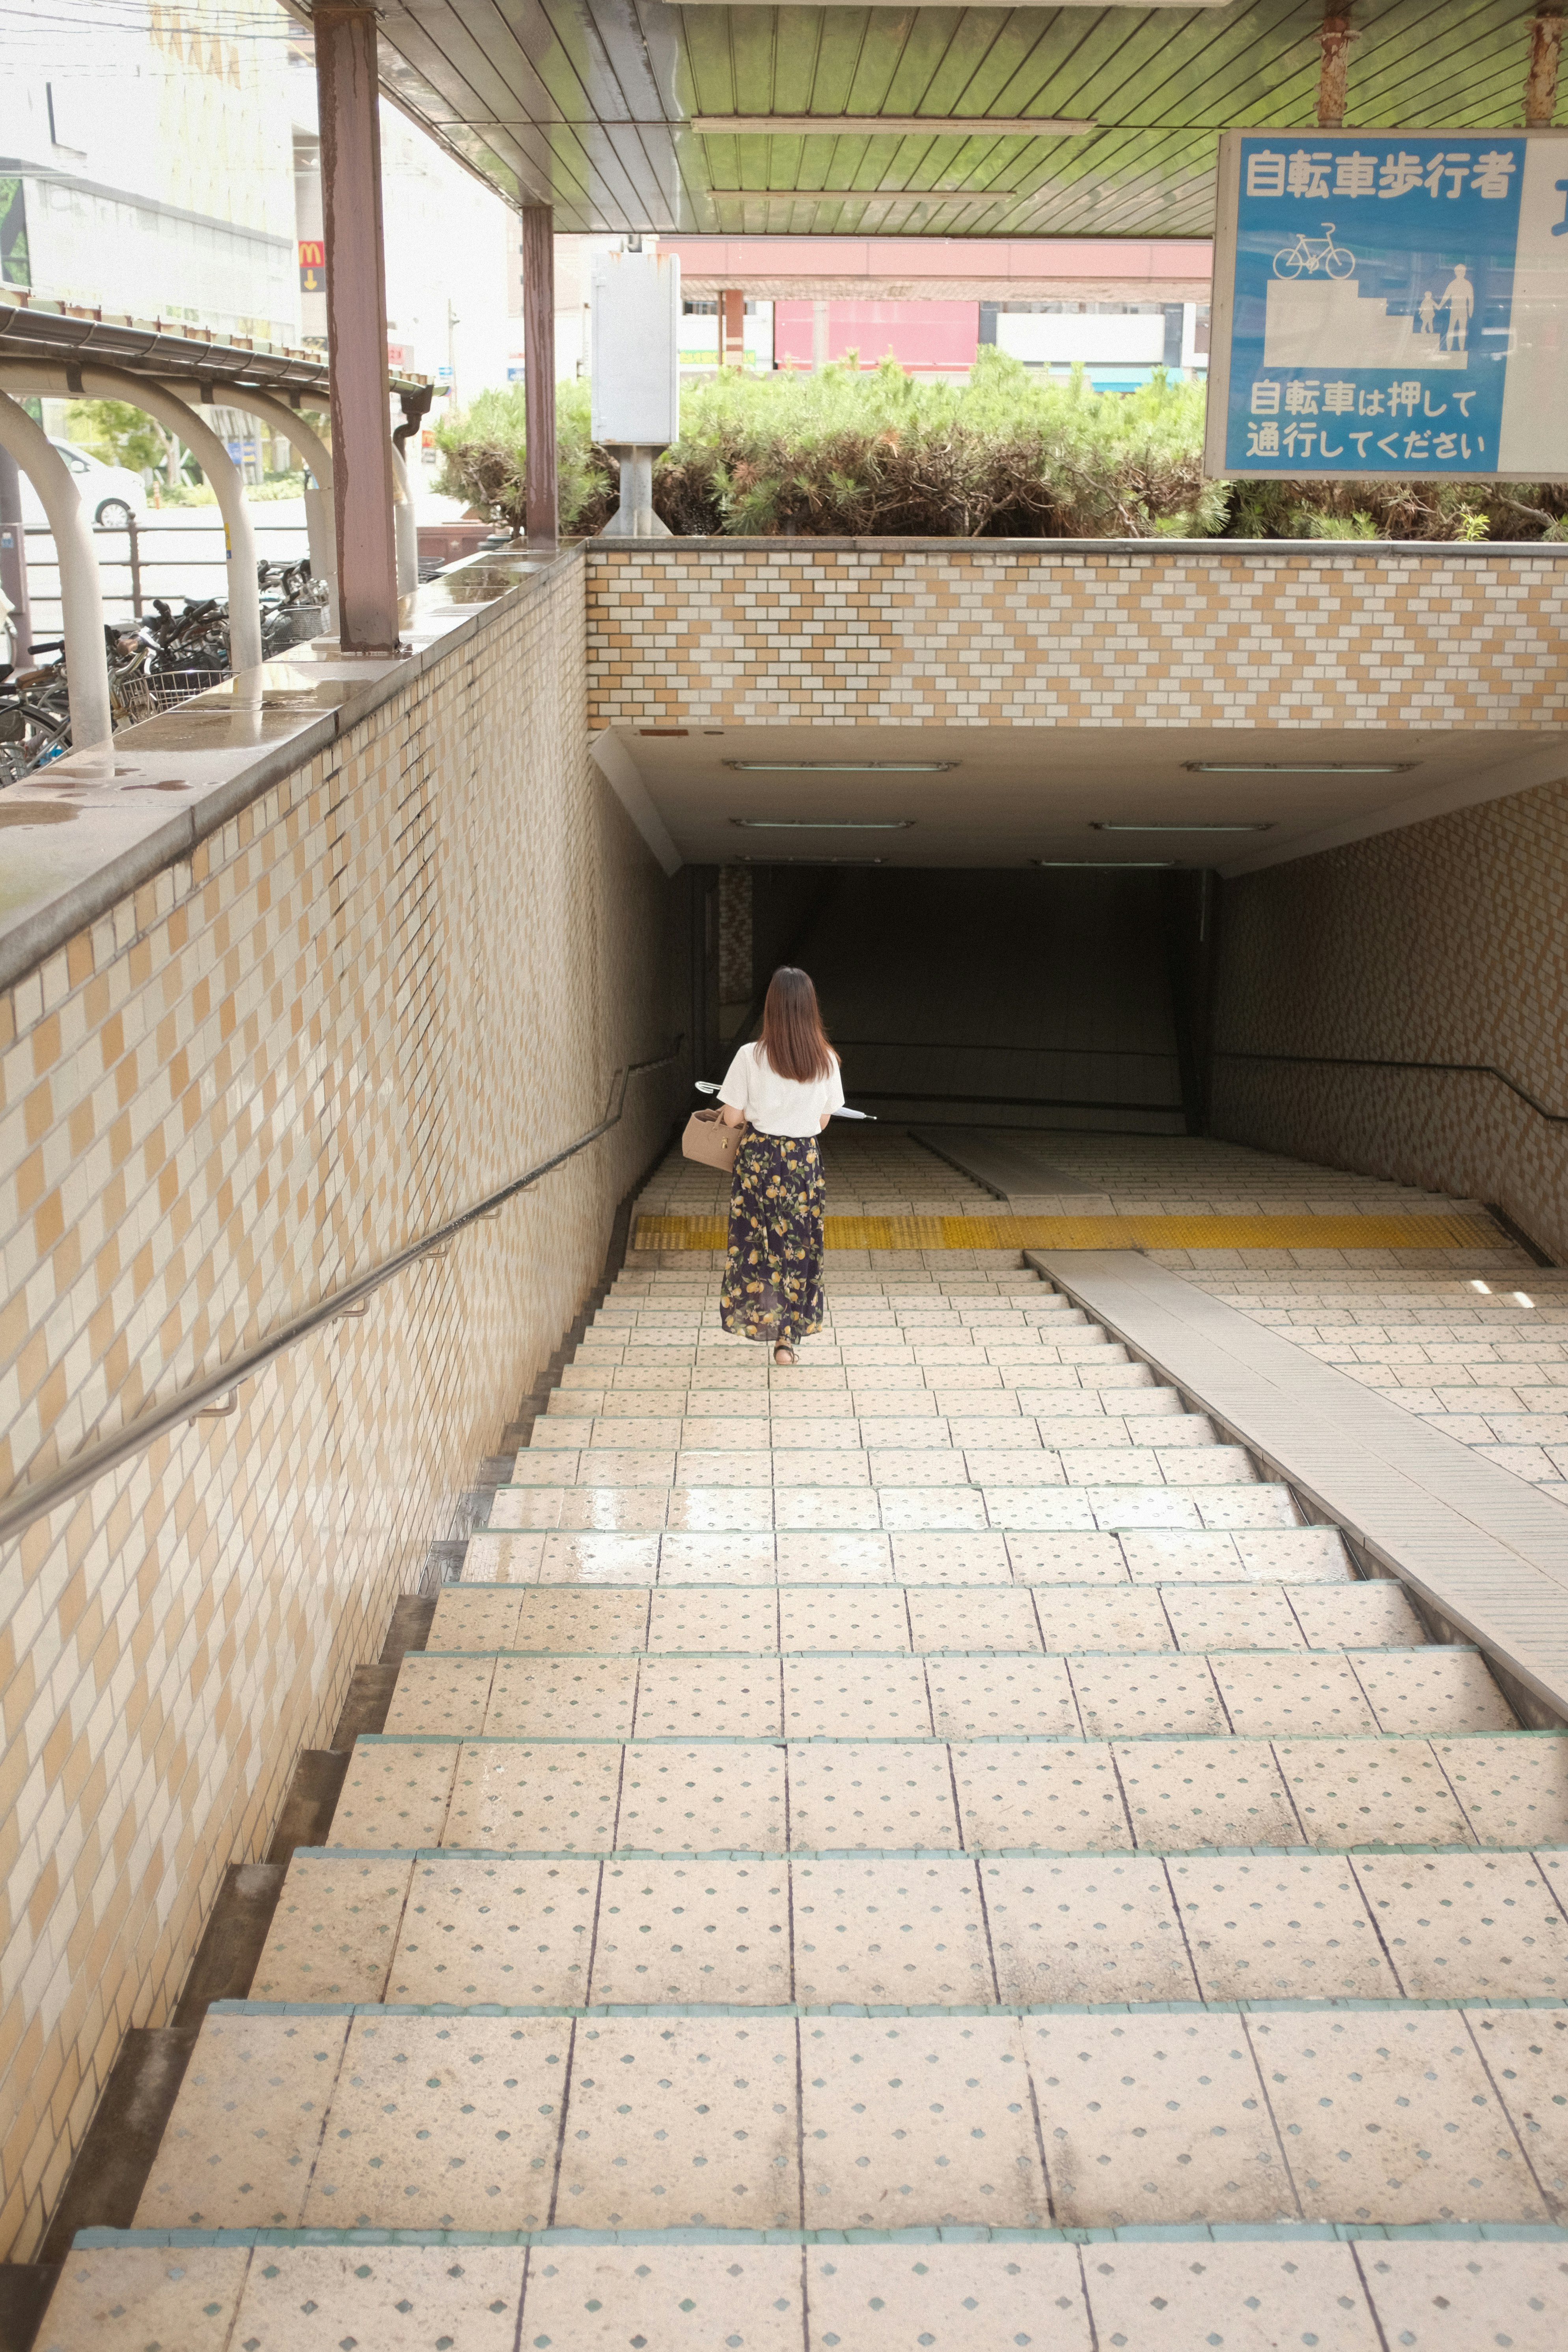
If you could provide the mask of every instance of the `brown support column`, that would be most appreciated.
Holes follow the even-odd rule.
[[[743,289],[722,289],[719,298],[720,311],[719,321],[720,363],[721,367],[744,368],[744,300]]]
[[[527,543],[549,553],[557,548],[559,530],[556,446],[556,375],[554,337],[553,215],[550,205],[528,205],[521,212],[525,379],[525,497]]]
[[[1525,98],[1524,121],[1526,128],[1551,128],[1553,122],[1563,30],[1563,6],[1548,3],[1539,7],[1531,26],[1531,47]]]
[[[1350,23],[1348,0],[1343,6],[1324,16],[1320,33],[1321,58],[1317,110],[1317,128],[1336,131],[1343,126],[1347,98],[1349,45],[1359,37]]]
[[[362,0],[317,0],[313,14],[320,125],[322,206],[326,271],[333,487],[339,575],[340,641],[345,652],[386,654],[398,649],[398,617],[381,196],[375,9]]]

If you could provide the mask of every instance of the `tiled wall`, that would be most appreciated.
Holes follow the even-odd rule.
[[[763,724],[1555,727],[1568,719],[1568,680],[1559,653],[1568,610],[1568,566],[1552,553],[1469,556],[1425,548],[1417,557],[1378,547],[1330,556],[1302,550],[1110,548],[1086,552],[966,544],[828,546],[773,541],[761,547],[592,548],[589,556],[590,724]]]
[[[1244,1054],[1341,1056],[1350,1061],[1488,1064],[1503,1071],[1549,1111],[1568,1114],[1568,782],[1552,784],[1300,860],[1223,886],[1213,1107],[1219,1136],[1500,1204],[1559,1263],[1568,1263],[1568,1126],[1542,1117],[1493,1076],[1228,1058]]]
[[[0,1493],[110,1427],[598,1122],[618,1066],[660,1054],[671,1038],[668,885],[585,753],[582,563],[573,562],[506,608],[323,755],[275,788],[0,998]],[[621,1125],[511,1206],[243,1388],[237,1414],[185,1426],[40,1522],[0,1555],[0,2252],[29,2255],[126,2026],[166,2021],[226,1863],[262,1855],[298,1748],[329,1738],[353,1666],[377,1654],[390,1613],[599,1269],[613,1204],[657,1151],[683,1088],[679,1068],[632,1078]]]

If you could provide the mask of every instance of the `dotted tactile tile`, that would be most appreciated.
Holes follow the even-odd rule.
[[[1157,1861],[1075,1858],[988,1858],[979,1866],[1002,2000],[1016,2003],[1089,2003],[1193,2000],[1199,1992],[1164,1870]]]
[[[1048,2342],[1054,2352],[1090,2352],[1091,2340],[1077,2252],[1069,2247],[1017,2242],[1003,2244],[847,2245],[812,2248],[807,2256],[807,2288],[815,2340],[830,2351],[910,2352],[932,2345],[949,2352],[1011,2352],[1014,2347]]]
[[[1229,2352],[1280,2352],[1310,2343],[1313,2352],[1381,2352],[1404,2337],[1380,2336],[1365,2298],[1356,2254],[1349,2245],[1296,2241],[1287,2244],[1234,2242],[1219,2245],[1123,2242],[1086,2249],[1085,2272],[1099,2344],[1151,2352],[1191,2352],[1218,2345]],[[1469,2339],[1447,2338],[1447,2352]]]
[[[780,1599],[773,1590],[668,1587],[654,1591],[648,1617],[647,1644],[650,1659],[665,1654],[712,1653],[754,1657],[778,1648]]]
[[[789,1767],[791,1843],[795,1849],[852,1849],[865,1847],[954,1848],[961,1843],[954,1813],[952,1774],[946,1745],[928,1739],[924,1745],[897,1742],[805,1744],[791,1748]]]
[[[877,2004],[991,2004],[998,1998],[987,1949],[986,1920],[972,1863],[955,1858],[895,1862],[879,1859],[796,1862],[791,1864],[796,1997],[804,2003],[859,2002]]]
[[[510,1584],[500,1591],[488,1591],[469,1580],[444,1586],[438,1594],[426,1644],[426,1654],[443,1652],[488,1653],[521,1646],[517,1637],[522,1595]]]
[[[342,2061],[349,2022],[346,2015],[298,2016],[241,2013],[210,2016],[204,2021],[136,2209],[134,2227],[220,2228],[253,2226],[291,2228],[299,2224]]]
[[[802,2021],[801,2035],[804,2196],[807,2225],[887,2228],[986,2223],[997,2228],[1039,2225],[1047,2218],[1047,2204],[1020,2027],[1013,2019],[970,2018],[937,2032],[927,2021],[830,2019]]]
[[[1334,1586],[1296,1585],[1289,1590],[1289,1604],[1310,1646],[1316,1648],[1418,1648],[1426,1639],[1425,1629],[1404,1589],[1390,1579],[1370,1579]]]
[[[410,1848],[441,1843],[458,1757],[458,1748],[450,1744],[422,1746],[417,1743],[360,1738],[356,1744],[334,1811],[327,1844],[368,1849]]]
[[[492,1657],[455,1657],[412,1653],[402,1661],[384,1727],[385,1734],[422,1738],[459,1737],[482,1733],[497,1663]]]
[[[1355,1660],[1355,1672],[1384,1732],[1444,1734],[1501,1731],[1516,1727],[1517,1718],[1492,1677],[1484,1659],[1474,1651],[1433,1645],[1410,1653],[1367,1654]]]
[[[1116,1766],[1139,1847],[1154,1853],[1180,1853],[1196,1846],[1291,1845],[1300,1843],[1301,1832],[1268,1743],[1215,1738],[1196,1741],[1170,1740],[1117,1743]]]
[[[547,2221],[570,2040],[566,2021],[471,2014],[358,2016],[353,2021],[303,2215],[308,2227],[371,2230],[405,2227],[417,2211],[425,2226],[460,2231],[537,2229]]]
[[[1428,2239],[1418,2242],[1387,2242],[1358,2250],[1370,2303],[1380,2323],[1384,2343],[1403,2352],[1452,2352],[1456,2346],[1494,2347],[1508,2339],[1508,2352],[1556,2352],[1568,2328],[1568,2257],[1560,2244],[1436,2243]]]
[[[1050,1852],[1130,1852],[1132,1840],[1109,1747],[1102,1743],[1059,1741],[1034,1745],[960,1747],[952,1754],[964,1845],[982,1854],[1039,1847]]]
[[[1299,2210],[1240,2017],[1133,2014],[1086,2027],[1084,2020],[1028,2018],[1023,2029],[1038,2101],[1054,2214],[1068,2225],[1097,2227],[1219,2221],[1257,2223],[1296,2218]]]
[[[648,1622],[648,1596],[645,1591],[610,1590],[595,1587],[581,1591],[550,1584],[521,1595],[521,1605],[511,1646],[521,1652],[561,1654],[636,1653],[642,1649]]]
[[[402,2003],[518,2006],[574,2004],[587,1998],[599,1866],[504,1858],[483,1860],[455,1856],[416,1860],[390,1970],[386,1999]]]
[[[1238,1735],[1258,1738],[1358,1734],[1406,1727],[1381,1725],[1352,1665],[1341,1655],[1296,1653],[1283,1656],[1269,1654],[1211,1654],[1209,1661],[1228,1720]]]
[[[1568,2016],[1558,2007],[1532,2011],[1471,2011],[1466,2015],[1489,2074],[1521,2143],[1531,2173],[1553,2217],[1560,2218],[1568,2200],[1568,2096],[1564,2093],[1564,2062],[1568,2055]]]
[[[592,1996],[595,2002],[654,2002],[784,2004],[791,1999],[790,1892],[784,1863],[702,1860],[608,1863],[604,1866],[595,1939]]]
[[[1172,1623],[1159,1591],[1121,1585],[1108,1589],[1040,1586],[1033,1595],[1045,1648],[1057,1653],[1094,1652],[1131,1653],[1169,1651],[1174,1646]]]
[[[835,1652],[879,1653],[887,1659],[910,1649],[910,1614],[903,1591],[861,1586],[781,1590],[778,1601],[779,1643],[786,1656],[792,1652]],[[916,1636],[916,1648],[929,1646]]]
[[[1163,1590],[1161,1598],[1178,1647],[1189,1653],[1253,1649],[1287,1650],[1305,1648],[1306,1639],[1282,1587],[1255,1584],[1179,1585]]]
[[[1426,1741],[1370,1738],[1278,1741],[1274,1748],[1308,1841],[1315,1846],[1336,1848],[1418,1843],[1468,1846],[1472,1842],[1469,1828],[1436,1758]]]
[[[1373,2222],[1545,2221],[1549,2212],[1459,2011],[1411,2011],[1254,2016],[1247,2022],[1306,2218]]]
[[[706,2225],[762,2229],[799,2228],[801,2212],[797,2112],[797,2054],[795,2025],[786,2020],[717,2018],[617,2019],[577,2025],[556,2210],[561,2224],[584,2229],[671,2229]]]
[[[749,2352],[799,2352],[803,2338],[802,2256],[797,2247],[742,2242],[730,2246],[645,2244],[632,2248],[555,2244],[531,2253],[521,2342],[531,2347],[571,2347],[571,2352],[625,2352],[627,2346],[647,2346],[658,2352],[714,2352],[738,2339]],[[510,2336],[502,2352],[512,2352]]]
[[[287,2345],[292,2352],[342,2352],[345,2343],[376,2347],[376,2352],[423,2352],[426,2346],[444,2341],[456,2352],[512,2352],[525,2262],[521,2248],[468,2245],[462,2247],[300,2247],[258,2251],[252,2259],[231,2341],[237,2348],[247,2343],[268,2351]]]
[[[927,1669],[921,1659],[856,1655],[838,1657],[794,1657],[784,1661],[784,1727],[790,1739],[917,1739],[932,1735],[931,1706],[927,1695]]]
[[[1343,1856],[1268,1857],[1215,1856],[1208,1861],[1172,1857],[1167,1864],[1196,1975],[1205,1996],[1214,2000],[1395,1998],[1401,1990],[1351,1866]]]
[[[251,2000],[277,2001],[371,2001],[382,2000],[409,1888],[412,1864],[400,1859],[382,1861],[297,1853],[292,1859],[249,1990]]]
[[[781,1855],[786,1849],[785,1754],[782,1744],[715,1742],[686,1748],[675,1742],[638,1744],[626,1748],[616,1844],[622,1851],[666,1853],[721,1852],[731,1848]]]
[[[1079,1737],[1083,1727],[1065,1661],[1058,1656],[932,1657],[925,1663],[936,1735],[957,1741],[1004,1736]]]
[[[1178,1655],[1090,1656],[1073,1657],[1068,1665],[1084,1729],[1089,1736],[1135,1738],[1205,1735],[1223,1736],[1229,1728],[1206,1660]]]
[[[776,1656],[687,1658],[665,1654],[644,1659],[637,1687],[636,1729],[640,1739],[708,1738],[737,1740],[775,1738],[784,1730],[780,1664]]]
[[[1568,1920],[1553,1894],[1551,1876],[1530,1853],[1354,1856],[1352,1867],[1405,1991],[1413,1997],[1466,2000],[1482,1997],[1561,1999],[1568,1994]]]
[[[76,2250],[68,2257],[36,2338],[38,2352],[78,2352],[89,2343],[107,2352],[145,2352],[152,2344],[174,2346],[184,2352],[226,2352],[251,2259],[249,2247],[117,2247]]]
[[[1527,1735],[1498,1739],[1433,1740],[1434,1754],[1454,1789],[1481,1845],[1568,1844],[1568,1736]],[[1441,1842],[1458,1843],[1467,1842],[1457,1836]]]
[[[452,1801],[444,1836],[407,1842],[495,1851],[530,1850],[550,1853],[603,1854],[614,1840],[623,1751],[618,1746],[480,1742],[465,1745],[457,1759]]]

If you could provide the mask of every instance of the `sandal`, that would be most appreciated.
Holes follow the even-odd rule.
[[[797,1362],[793,1346],[785,1342],[775,1343],[773,1350],[773,1360],[776,1366],[792,1367]]]

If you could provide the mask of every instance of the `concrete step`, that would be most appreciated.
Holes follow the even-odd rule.
[[[908,1588],[1028,1585],[1035,1587],[1354,1581],[1354,1571],[1337,1529],[1300,1525],[1282,1491],[1259,1483],[1240,1491],[1246,1515],[1231,1525],[1214,1525],[1224,1508],[1213,1489],[1203,1498],[1207,1527],[1184,1512],[1182,1525],[1127,1523],[1142,1506],[1134,1490],[1102,1491],[1091,1502],[1080,1492],[1057,1490],[1042,1504],[1039,1490],[1008,1490],[995,1500],[996,1520],[926,1493],[924,1525],[889,1502],[858,1513],[858,1526],[803,1526],[802,1490],[734,1491],[710,1504],[687,1491],[650,1490],[640,1498],[624,1490],[554,1491],[554,1517],[532,1496],[528,1506],[535,1526],[482,1530],[468,1539],[463,1581],[633,1587],[747,1583],[755,1585],[897,1584]]]
[[[640,1532],[672,1529],[742,1532],[776,1528],[813,1534],[880,1530],[930,1537],[989,1529],[1064,1533],[1284,1529],[1300,1523],[1288,1489],[1236,1475],[1216,1485],[1200,1475],[1224,1449],[1172,1449],[1165,1463],[1103,1449],[1095,1460],[995,1451],[984,1455],[867,1455],[863,1452],[644,1455],[634,1450],[521,1456],[536,1475],[497,1491],[484,1532],[549,1529]]]
[[[424,1846],[581,1855],[838,1853],[870,1848],[924,1853],[1173,1853],[1198,1845],[1217,1849],[1515,1848],[1568,1840],[1568,1734],[1519,1730],[1449,1737],[1324,1735],[1270,1739],[1226,1737],[792,1739],[729,1738],[362,1738],[356,1744],[327,1842],[333,1848],[374,1851]]]
[[[479,1650],[411,1656],[403,1663],[381,1729],[391,1735],[613,1738],[979,1739],[995,1737],[1270,1737],[1508,1731],[1517,1720],[1478,1652],[1454,1646],[1359,1651],[1206,1650],[1199,1654],[1084,1648],[1073,1654],[1046,1652],[1037,1640],[1031,1651],[931,1651],[900,1655],[879,1647],[711,1656],[696,1648],[645,1654]],[[943,1629],[950,1640],[963,1630],[949,1602]]]
[[[562,1583],[446,1586],[437,1599],[425,1657],[457,1652],[587,1654],[878,1652],[894,1655],[949,1651],[1202,1653],[1211,1648],[1312,1651],[1413,1649],[1424,1643],[1424,1629],[1403,1589],[1390,1580],[1139,1583],[892,1585],[891,1580],[775,1588],[743,1582],[681,1586],[672,1580],[651,1589]],[[659,1538],[609,1538],[610,1543],[645,1543],[657,1554]]]
[[[679,2352],[738,2342],[752,2352],[904,2352],[919,2344],[994,2352],[1048,2345],[1057,2352],[1128,2346],[1145,2352],[1220,2345],[1243,2352],[1314,2342],[1345,2352],[1417,2345],[1423,2352],[1477,2352],[1504,2340],[1516,2352],[1556,2352],[1568,2323],[1563,2232],[1541,2225],[1455,2224],[1406,2235],[1376,2224],[1349,2224],[1346,2242],[1324,2225],[1275,2225],[1232,2235],[1201,2223],[1092,2235],[1056,2228],[1001,2242],[884,2233],[881,2242],[764,2243],[738,2232],[684,2233],[681,2242],[483,2243],[312,2244],[140,2244],[94,2239],[67,2266],[38,2341],[41,2352],[142,2352],[150,2342],[202,2352],[226,2346],[288,2346],[292,2352],[449,2344],[461,2352],[510,2352],[516,2344],[617,2352],[627,2344]]]
[[[1568,1849],[1510,1853],[1006,1857],[859,1855],[834,1860],[565,1860],[504,1854],[309,1853],[296,1855],[248,1991],[253,2001],[582,2007],[634,2003],[960,2007],[1332,1999],[1568,2000]]]
[[[784,2009],[583,2016],[342,2005],[214,2008],[204,2024],[135,2218],[137,2227],[483,2231],[886,2228],[1125,2228],[1143,2224],[1555,2222],[1568,2196],[1568,2126],[1557,2104],[1568,2047],[1568,2009],[1375,2001],[1345,2006],[1288,2002],[1084,2011],[797,2015]]]

